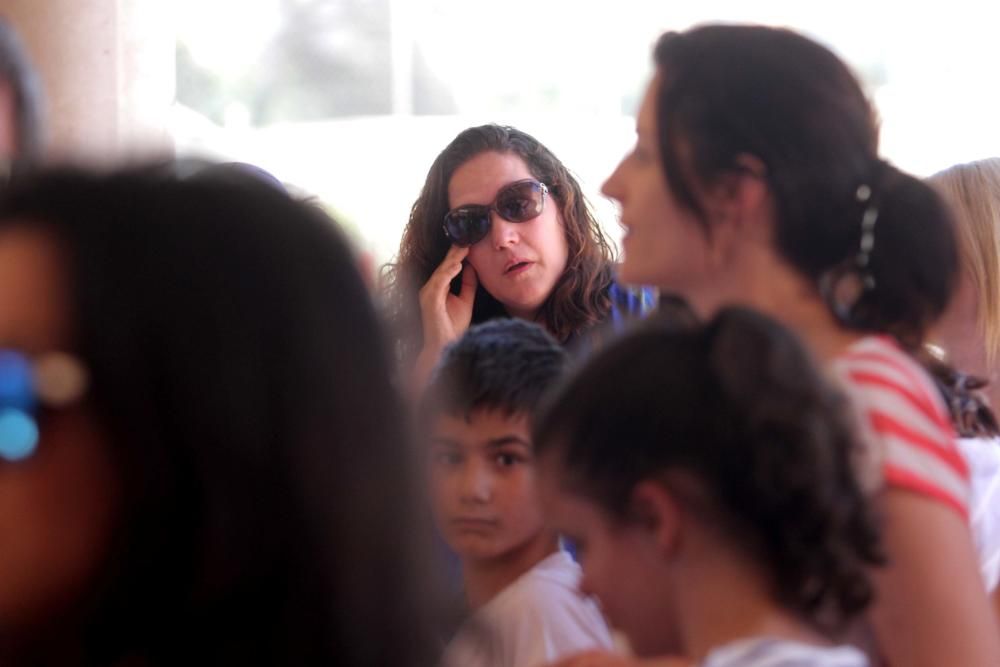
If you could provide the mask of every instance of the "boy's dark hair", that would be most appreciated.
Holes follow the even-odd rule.
[[[498,410],[509,414],[534,412],[542,396],[560,377],[568,363],[568,354],[541,326],[524,320],[502,318],[474,326],[445,350],[425,393],[421,415],[426,418],[442,413],[467,417],[477,410]]]
[[[793,335],[764,315],[730,307],[703,326],[681,325],[658,316],[602,352],[567,380],[536,417],[534,440],[539,454],[556,455],[567,489],[593,500],[613,516],[625,520],[635,484],[655,477],[692,511],[707,514],[707,520],[754,559],[769,578],[775,600],[823,630],[835,630],[869,603],[873,594],[867,567],[883,562],[876,525],[851,465],[855,444],[842,397],[823,382],[810,357]],[[677,475],[695,479],[698,494],[674,482]]]

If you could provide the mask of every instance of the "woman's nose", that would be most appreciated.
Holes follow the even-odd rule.
[[[513,223],[504,219],[495,212],[490,215],[492,215],[491,232],[491,242],[494,248],[501,249],[511,246],[519,241],[519,234],[518,225],[522,223]]]

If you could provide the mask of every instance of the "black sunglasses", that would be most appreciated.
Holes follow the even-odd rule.
[[[508,184],[498,191],[493,203],[489,205],[469,205],[456,208],[448,212],[444,219],[444,229],[446,236],[457,246],[471,246],[485,237],[489,232],[491,225],[491,212],[495,211],[500,217],[510,222],[519,223],[530,221],[543,213],[545,197],[549,190],[545,184],[532,179],[525,179]]]

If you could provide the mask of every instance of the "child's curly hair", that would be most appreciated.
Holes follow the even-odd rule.
[[[792,334],[771,320],[750,310],[726,309],[704,326],[681,324],[678,318],[656,318],[614,344],[572,376],[538,416],[534,438],[539,455],[557,455],[565,487],[594,501],[612,515],[626,522],[632,493],[637,483],[653,478],[666,486],[691,512],[698,513],[756,561],[769,578],[775,600],[823,631],[834,632],[867,606],[874,596],[868,567],[883,562],[878,529],[852,465],[856,445],[844,398],[824,382],[809,356]],[[673,472],[696,481],[697,494],[672,483]]]

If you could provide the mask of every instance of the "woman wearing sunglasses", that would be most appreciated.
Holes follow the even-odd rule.
[[[528,134],[510,127],[487,125],[463,130],[434,161],[405,228],[396,262],[387,267],[388,303],[402,348],[399,352],[405,368],[413,368],[418,386],[437,360],[443,347],[471,325],[497,316],[512,316],[539,322],[562,344],[577,343],[582,333],[607,320],[636,314],[653,305],[650,290],[626,291],[613,283],[614,252],[592,213],[576,179],[548,149]]]
[[[96,175],[68,171],[39,175],[7,194],[0,213],[0,665],[426,665],[435,662],[419,628],[428,617],[418,592],[413,530],[398,530],[416,520],[399,403],[390,385],[389,365],[368,293],[356,271],[349,247],[328,218],[252,176],[179,180],[158,170]]]
[[[654,51],[657,68],[637,118],[637,145],[606,182],[604,192],[620,202],[625,230],[623,277],[684,296],[703,317],[730,305],[744,305],[769,313],[797,332],[845,386],[869,449],[858,470],[884,518],[884,543],[889,566],[875,572],[876,598],[869,617],[877,651],[893,667],[955,666],[986,667],[1000,664],[1000,627],[987,601],[968,525],[969,472],[958,452],[943,401],[928,374],[911,357],[950,298],[957,265],[956,245],[944,205],[925,184],[878,159],[875,113],[849,68],[827,49],[790,31],[750,26],[709,26],[663,36]]]

